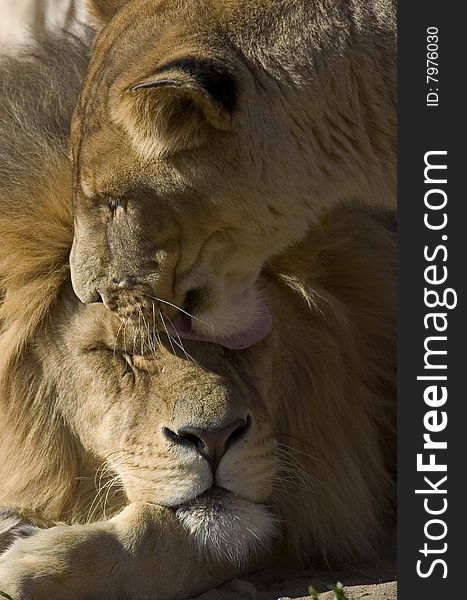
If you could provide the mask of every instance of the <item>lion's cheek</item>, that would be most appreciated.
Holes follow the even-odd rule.
[[[227,455],[222,460],[216,473],[216,485],[231,492],[237,496],[244,498],[254,503],[260,503],[267,502],[271,497],[273,490],[273,483],[278,467],[277,460],[274,454],[268,449],[264,455],[241,450],[235,453],[231,456]]]

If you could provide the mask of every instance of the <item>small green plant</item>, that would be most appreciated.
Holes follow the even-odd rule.
[[[309,594],[312,600],[319,600],[318,593],[316,589],[312,586],[309,586],[308,591]]]
[[[348,600],[347,596],[345,595],[343,583],[338,582],[334,585],[330,585],[326,586],[334,593],[334,600]],[[319,600],[318,592],[313,586],[309,586],[308,592],[312,600]]]
[[[13,598],[9,595],[6,593],[2,591],[0,591],[0,597],[3,598],[7,599],[8,600],[13,600]]]
[[[329,585],[328,588],[333,591],[334,595],[334,600],[348,600],[347,596],[345,595],[344,588],[343,584],[340,582],[338,582],[334,585]]]

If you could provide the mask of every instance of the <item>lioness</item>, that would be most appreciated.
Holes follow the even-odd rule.
[[[258,275],[267,260],[304,236],[311,225],[340,200],[358,197],[361,202],[395,207],[396,122],[395,103],[395,8],[392,0],[88,0],[99,31],[73,121],[72,145],[74,162],[75,229],[71,261],[73,289],[84,303],[100,301],[124,318],[138,319],[141,312],[151,321],[153,302],[157,302],[156,321],[178,316],[178,307],[191,314],[191,322],[177,325],[200,335],[219,337],[234,348],[233,334],[249,336],[252,342],[262,339],[268,312],[259,292]]]
[[[394,456],[394,232],[385,220],[362,209],[343,206],[330,212],[304,240],[265,267],[257,285],[273,319],[273,330],[263,341],[243,351],[228,350],[219,344],[192,342],[148,331],[143,313],[139,323],[123,322],[101,304],[83,305],[72,292],[68,263],[73,234],[72,176],[67,154],[67,126],[83,69],[86,49],[79,40],[50,38],[21,58],[6,60],[0,70],[0,260],[0,507],[0,588],[17,600],[173,600],[186,598],[258,567],[286,561],[296,564],[335,564],[373,556],[392,506]]]

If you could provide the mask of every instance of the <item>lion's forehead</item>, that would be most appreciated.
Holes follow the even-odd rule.
[[[217,344],[211,343],[185,342],[183,350],[179,348],[166,336],[160,334],[149,341],[132,334],[131,329],[116,339],[115,330],[119,336],[124,326],[114,316],[100,305],[84,307],[84,312],[97,312],[104,317],[100,322],[93,318],[89,324],[89,329],[86,333],[86,320],[81,317],[77,319],[76,326],[80,331],[72,339],[80,348],[77,354],[80,361],[93,367],[93,383],[101,386],[102,393],[114,395],[113,389],[121,387],[122,371],[132,372],[132,384],[121,388],[122,392],[130,398],[135,407],[146,406],[158,406],[155,416],[168,412],[194,417],[198,412],[208,420],[215,421],[220,413],[228,411],[229,406],[243,404],[246,412],[252,407],[265,403],[260,385],[261,373],[267,367],[257,353],[227,351]],[[108,321],[106,328],[103,322]]]

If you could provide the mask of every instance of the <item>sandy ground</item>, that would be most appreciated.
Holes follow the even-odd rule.
[[[195,600],[310,600],[307,590],[310,583],[310,578],[296,578],[269,585],[256,585],[251,581],[235,580],[224,586],[201,595]],[[347,600],[397,600],[397,581],[391,581],[382,583],[355,585],[345,585],[344,589]],[[335,600],[333,591],[323,591],[328,589],[327,585],[319,585],[311,574],[314,587],[319,591],[319,600]]]
[[[310,596],[282,595],[285,594],[291,594],[290,590],[281,592],[280,590],[266,592],[262,592],[255,589],[255,587],[242,581],[234,581],[227,587],[215,590],[201,596],[196,600],[260,600],[264,599],[271,600],[310,600]],[[345,592],[347,600],[397,600],[397,583],[394,581],[379,584],[375,584],[351,586],[345,586]],[[334,592],[330,591],[319,593],[319,600],[335,600]],[[298,593],[303,595],[303,591]],[[293,583],[291,587],[295,587]]]
[[[320,600],[334,600],[333,592],[328,591],[328,585],[340,581],[344,584],[345,594],[349,600],[397,600],[397,590],[395,564],[394,559],[370,570],[356,570],[334,573],[311,571],[303,571],[298,573],[265,571],[241,580],[235,580],[224,586],[201,595],[195,600],[310,600],[308,593],[308,588],[311,584],[319,593]]]

